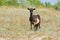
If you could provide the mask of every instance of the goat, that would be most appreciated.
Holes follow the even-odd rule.
[[[29,22],[30,20],[31,29],[32,31],[32,23],[34,26],[35,32],[37,29],[39,25],[39,29],[40,27],[40,20],[41,22],[40,17],[39,15],[33,15],[33,10],[35,10],[35,8],[28,8],[29,12],[30,10],[30,15]]]

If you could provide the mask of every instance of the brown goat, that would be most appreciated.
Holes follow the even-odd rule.
[[[39,25],[39,29],[40,27],[40,20],[41,22],[40,17],[39,15],[33,15],[33,10],[35,10],[35,8],[28,8],[28,9],[30,12],[30,16],[29,20],[31,25],[31,31],[32,29],[32,23],[34,26],[35,32],[37,29]]]

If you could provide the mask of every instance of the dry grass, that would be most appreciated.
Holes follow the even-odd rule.
[[[20,8],[22,9],[18,8],[10,7],[12,8],[8,7],[0,7],[0,37],[5,38],[7,40],[28,40],[33,39],[31,40],[36,39],[37,36],[39,38],[45,35],[47,35],[49,36],[41,40],[60,40],[60,12],[52,9],[48,9],[44,8],[43,10],[43,8],[39,9],[36,9],[34,12],[34,14],[39,14],[41,17],[41,29],[37,30],[36,32],[32,30],[33,31],[30,30],[29,17],[29,11],[26,9],[25,9]]]

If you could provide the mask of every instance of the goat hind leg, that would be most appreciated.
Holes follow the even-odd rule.
[[[39,30],[40,28],[40,22],[39,24]]]
[[[35,32],[38,28],[38,24],[34,25]]]

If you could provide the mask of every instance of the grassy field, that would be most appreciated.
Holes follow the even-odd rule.
[[[0,38],[4,40],[60,40],[60,12],[56,10],[52,9],[42,8],[38,8],[40,9],[36,8],[36,11],[35,9],[34,14],[39,14],[41,18],[41,29],[39,29],[36,31],[32,30],[32,32],[30,29],[29,16],[30,15],[28,10],[26,9],[28,8],[24,9],[26,8],[21,8],[7,7],[0,7]]]

